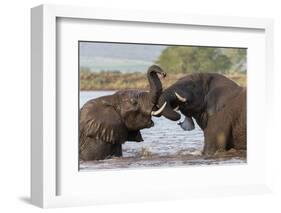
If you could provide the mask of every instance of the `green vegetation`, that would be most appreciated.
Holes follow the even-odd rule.
[[[168,73],[186,73],[209,72],[216,72],[225,74],[236,73],[245,73],[246,69],[246,49],[230,48],[220,48],[202,47],[180,46],[173,46],[165,48],[161,54],[156,62]]]

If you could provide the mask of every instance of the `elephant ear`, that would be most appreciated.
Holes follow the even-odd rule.
[[[224,107],[224,102],[223,100],[219,100],[222,98],[223,94],[223,89],[221,88],[214,88],[207,94],[205,98],[206,108],[207,114],[210,116],[219,111]]]
[[[229,84],[223,83],[225,84],[219,85],[219,84],[218,80],[216,83],[216,77],[211,76],[207,81],[205,87],[208,91],[206,96],[205,97],[205,101],[206,111],[209,116],[213,115],[215,113],[220,111],[225,107],[229,100],[231,100],[236,95],[237,91],[237,85],[231,81],[229,79]]]
[[[93,104],[95,105],[89,107],[89,109],[85,109],[87,113],[84,117],[88,119],[80,124],[80,133],[88,137],[96,139],[105,142],[113,144],[118,143],[124,143],[127,139],[127,133],[128,135],[127,129],[122,120],[120,116],[117,112],[114,107],[109,104],[105,103],[98,102]],[[82,120],[84,119],[79,119]]]

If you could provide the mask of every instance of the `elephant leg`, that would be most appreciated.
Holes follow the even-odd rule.
[[[204,145],[203,154],[208,155],[213,155],[217,153],[224,152],[228,149],[232,147],[230,147],[231,140],[232,142],[231,124],[230,120],[225,117],[223,113],[217,113],[217,115],[214,115],[209,118],[208,124],[205,130],[204,131]]]
[[[87,137],[85,143],[85,145],[81,151],[81,146],[80,149],[80,154],[79,158],[82,160],[86,161],[95,160],[102,160],[107,158],[111,156],[112,154],[112,147],[113,145],[102,141],[93,139],[89,137]]]
[[[207,130],[204,130],[204,142],[203,155],[211,155],[215,154],[216,150],[217,150],[216,143],[216,138],[214,134]]]
[[[246,128],[246,123],[245,121],[241,121],[240,123],[238,122],[234,125],[233,130],[233,148],[237,149],[238,150],[246,150],[247,148],[247,142],[246,135],[247,137]]]
[[[120,144],[116,143],[118,144],[113,144],[112,147],[112,156],[117,157],[122,157],[122,144]]]

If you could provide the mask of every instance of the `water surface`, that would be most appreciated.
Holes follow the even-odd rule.
[[[88,171],[93,169],[126,168],[153,167],[158,166],[173,166],[196,165],[225,164],[230,164],[245,163],[246,161],[244,157],[223,156],[219,158],[209,158],[199,155],[203,148],[203,143],[204,139],[202,130],[196,125],[195,129],[191,131],[183,131],[177,124],[177,122],[171,121],[162,117],[153,117],[154,127],[141,130],[144,141],[139,143],[133,142],[126,142],[123,146],[123,157],[96,161],[80,162],[80,170]],[[88,100],[102,96],[112,94],[116,91],[82,91],[80,94],[80,109]],[[182,121],[184,118],[182,115]]]

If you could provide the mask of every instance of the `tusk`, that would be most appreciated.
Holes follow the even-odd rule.
[[[178,106],[172,110],[177,111],[179,110],[179,106]]]
[[[151,114],[153,116],[159,115],[164,109],[167,103],[166,101],[162,106],[161,108],[156,111],[152,111]]]
[[[181,97],[176,91],[175,93],[176,97],[182,102],[186,102],[186,98]]]

